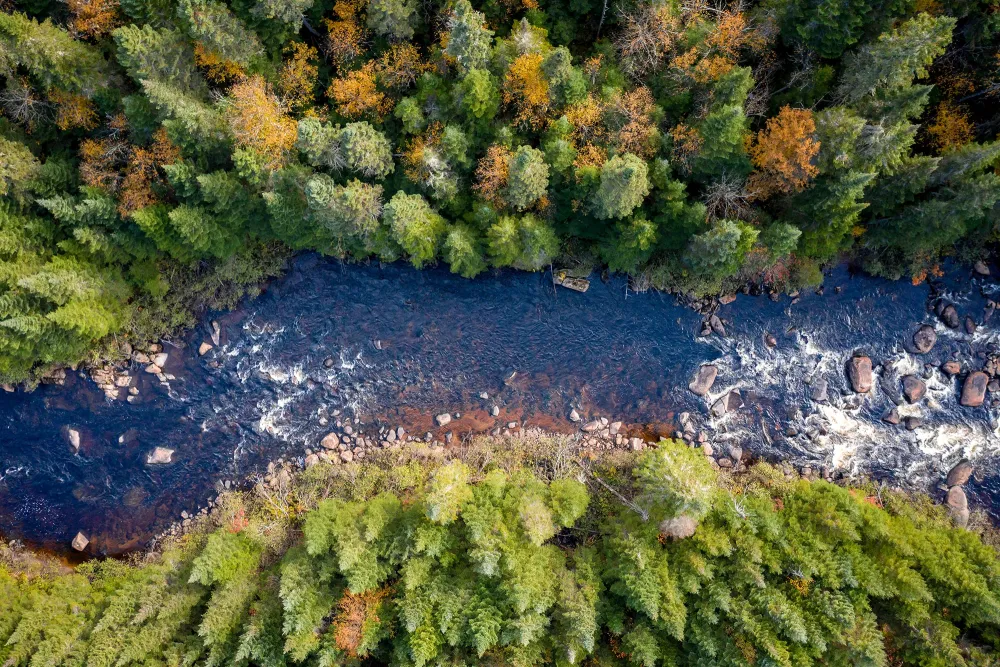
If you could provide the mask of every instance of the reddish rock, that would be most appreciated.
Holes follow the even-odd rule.
[[[903,388],[903,392],[908,402],[915,403],[922,399],[926,393],[926,385],[923,380],[913,375],[908,375],[902,378]]]
[[[989,376],[985,373],[981,371],[977,371],[970,374],[966,379],[964,383],[960,400],[961,405],[968,407],[981,407],[985,400],[986,391],[989,381]]]
[[[853,358],[849,361],[847,372],[853,390],[857,393],[867,393],[871,390],[873,383],[872,363],[870,358],[866,356],[858,356]]]
[[[696,373],[695,376],[689,384],[689,390],[698,396],[704,396],[708,394],[712,387],[716,379],[718,372],[716,365],[707,364],[701,366]]]
[[[971,476],[974,470],[973,465],[967,460],[963,459],[950,470],[947,476],[946,483],[949,487],[957,486],[961,486],[967,483]]]

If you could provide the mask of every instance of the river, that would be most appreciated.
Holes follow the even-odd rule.
[[[890,483],[933,491],[951,465],[966,456],[976,464],[976,479],[969,488],[973,506],[1000,509],[1000,410],[958,405],[958,379],[947,378],[935,367],[954,357],[974,371],[1000,346],[1000,317],[982,326],[985,300],[1000,297],[1000,285],[956,266],[937,283],[937,290],[981,325],[974,334],[946,328],[928,309],[930,287],[853,275],[844,266],[829,272],[822,295],[810,290],[796,299],[741,296],[718,310],[728,334],[698,337],[702,317],[667,294],[628,292],[625,279],[594,280],[585,295],[553,286],[549,275],[502,272],[469,281],[437,269],[419,271],[400,265],[348,265],[309,254],[298,257],[287,275],[233,312],[208,314],[200,327],[164,346],[169,355],[164,371],[176,378],[164,383],[133,365],[138,397],[134,403],[109,399],[89,380],[70,373],[65,384],[0,395],[0,535],[62,552],[79,529],[89,536],[97,553],[119,553],[139,547],[182,514],[202,506],[224,480],[241,481],[279,456],[302,457],[339,419],[357,419],[356,429],[370,432],[385,424],[419,434],[431,427],[433,415],[446,411],[463,413],[450,430],[487,430],[511,420],[571,432],[570,409],[589,417],[607,416],[635,424],[670,424],[686,410],[717,444],[737,443],[759,456],[885,478]],[[899,376],[926,372],[928,393],[921,405],[900,407],[902,415],[920,414],[925,422],[913,432],[880,419],[900,399]],[[857,351],[870,355],[877,369],[877,389],[867,398],[850,393],[843,366]],[[694,371],[708,360],[719,366],[719,376],[709,397],[699,399],[686,389]],[[913,333],[923,321],[935,325],[939,342],[929,354],[917,356],[907,351]],[[742,391],[746,406],[718,419],[709,414],[713,401],[734,387]],[[176,450],[171,465],[148,466],[146,455],[157,445]],[[211,337],[213,319],[221,325],[221,344],[202,357],[196,350]],[[829,383],[829,401],[817,402],[809,398],[820,377]],[[80,430],[82,445],[75,453],[65,439],[67,426]],[[773,349],[764,342],[768,332],[778,340]]]

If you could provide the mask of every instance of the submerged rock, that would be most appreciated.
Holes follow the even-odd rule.
[[[965,380],[962,391],[960,401],[961,405],[967,407],[981,407],[985,400],[986,391],[989,381],[989,376],[985,373],[981,371],[977,371],[970,374]]]
[[[974,262],[973,268],[974,272],[978,275],[983,276],[989,276],[991,272],[987,264],[981,260]]]
[[[813,383],[810,396],[813,401],[820,402],[828,401],[829,397],[828,392],[828,384],[827,380],[820,378]]]
[[[926,385],[924,381],[916,376],[912,375],[908,375],[902,378],[903,388],[903,392],[906,398],[909,403],[915,403],[922,399],[926,393]]]
[[[937,336],[936,332],[932,326],[924,324],[913,334],[913,342],[916,352],[922,354],[929,352],[933,347],[937,340]]]
[[[742,396],[738,390],[732,390],[717,400],[713,405],[711,409],[712,416],[721,417],[730,412],[733,412],[744,406]]]
[[[689,390],[696,395],[701,396],[707,395],[713,386],[718,374],[718,369],[715,365],[709,364],[701,366],[696,373],[694,378],[689,384]]]
[[[871,390],[873,382],[872,363],[871,359],[866,356],[855,356],[848,363],[847,374],[853,390],[857,393],[867,393]]]

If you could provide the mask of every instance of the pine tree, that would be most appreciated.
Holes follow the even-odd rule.
[[[253,58],[263,53],[263,48],[257,36],[244,25],[229,9],[225,4],[211,0],[178,0],[178,15],[191,37],[213,54],[223,59],[247,66]]]

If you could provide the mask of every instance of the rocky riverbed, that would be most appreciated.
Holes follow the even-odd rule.
[[[453,447],[469,434],[541,428],[624,447],[678,434],[696,446],[710,444],[718,465],[737,465],[746,455],[782,461],[832,478],[861,474],[936,493],[951,468],[964,459],[976,466],[966,487],[971,505],[997,508],[998,430],[997,354],[1000,350],[995,302],[1000,292],[994,279],[956,266],[932,287],[855,276],[843,267],[829,274],[824,288],[790,296],[737,295],[685,305],[664,294],[631,292],[623,280],[593,281],[585,294],[554,287],[549,276],[505,272],[470,282],[438,270],[414,271],[405,267],[348,266],[303,255],[288,276],[233,313],[215,313],[185,337],[134,350],[128,365],[82,369],[56,376],[35,392],[0,393],[0,532],[44,546],[63,548],[81,531],[93,553],[135,549],[180,516],[195,516],[221,484],[267,474],[268,463],[360,459],[373,448],[419,440]]]

